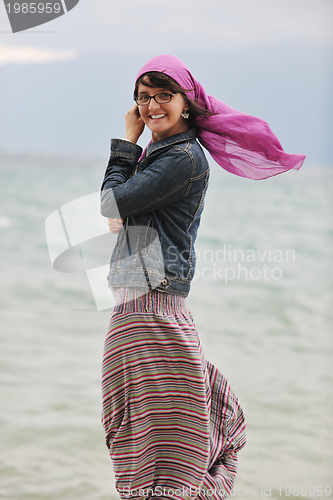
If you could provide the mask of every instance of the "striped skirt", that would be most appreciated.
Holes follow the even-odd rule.
[[[181,500],[200,499],[223,499],[231,493],[237,470],[237,453],[245,444],[245,419],[237,398],[221,373],[205,359],[197,332],[184,298],[156,291],[140,296],[140,290],[120,289],[117,294],[117,301],[111,319],[104,350],[102,378],[103,407],[102,420],[106,435],[106,442],[113,462],[117,490],[122,499],[144,499],[151,496]]]

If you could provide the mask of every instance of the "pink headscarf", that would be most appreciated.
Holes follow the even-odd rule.
[[[217,163],[226,170],[239,176],[258,180],[267,178],[281,173],[291,169],[300,169],[306,156],[288,154],[284,152],[280,143],[265,121],[259,118],[236,111],[214,97],[207,95],[202,85],[196,81],[184,63],[179,59],[171,55],[163,55],[152,58],[142,67],[137,76],[136,81],[145,73],[153,71],[162,72],[172,78],[183,88],[194,90],[186,93],[191,100],[196,99],[202,107],[214,111],[216,115],[205,117],[197,117],[194,123],[200,143],[206,148]]]

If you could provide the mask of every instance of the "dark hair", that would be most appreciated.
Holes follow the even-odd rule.
[[[186,94],[186,92],[192,91],[195,89],[186,89],[182,87],[172,78],[165,74],[161,72],[149,72],[144,74],[137,80],[134,92],[134,98],[138,97],[138,87],[140,83],[146,86],[151,87],[164,88],[169,90],[173,93],[178,93],[182,94],[185,100],[189,107],[189,125],[193,126],[193,123],[196,118],[200,116],[211,116],[216,114],[212,111],[202,107],[197,99],[195,101],[189,98]]]

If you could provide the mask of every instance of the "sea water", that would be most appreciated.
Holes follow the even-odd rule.
[[[247,419],[247,445],[239,454],[239,469],[233,497],[329,497],[332,484],[332,280],[332,198],[333,170],[306,163],[299,172],[291,172],[263,181],[253,181],[232,176],[214,164],[197,243],[197,270],[188,301],[207,357],[227,378],[239,398]],[[110,314],[108,309],[98,311],[86,273],[59,273],[52,268],[45,235],[45,221],[51,213],[68,203],[99,190],[107,159],[14,153],[2,153],[1,158],[1,197],[0,220],[1,254],[1,332],[0,371],[1,375],[0,498],[7,500],[103,500],[117,498],[112,468],[100,422],[101,404],[100,378],[103,343]]]

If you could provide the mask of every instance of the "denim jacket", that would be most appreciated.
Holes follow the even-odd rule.
[[[196,129],[191,129],[185,132],[149,144],[144,157],[138,162],[143,149],[139,146],[123,139],[111,139],[111,154],[102,186],[101,199],[101,212],[103,216],[111,218],[121,217],[125,220],[112,255],[110,269],[108,276],[109,286],[113,288],[124,287],[143,287],[156,288],[161,291],[187,297],[195,270],[195,254],[194,245],[200,221],[209,175],[209,166],[203,151],[196,139]]]

